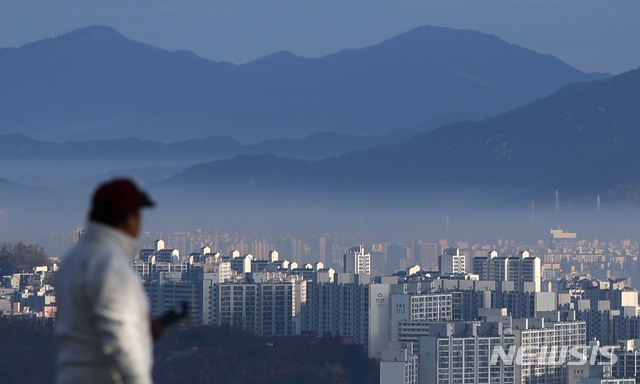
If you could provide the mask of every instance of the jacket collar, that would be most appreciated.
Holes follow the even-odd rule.
[[[85,242],[108,245],[114,247],[128,259],[133,260],[140,248],[138,241],[134,238],[109,226],[96,222],[90,221],[87,226],[85,237]]]

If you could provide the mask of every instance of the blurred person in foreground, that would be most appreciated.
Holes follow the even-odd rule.
[[[58,306],[55,331],[58,340],[56,384],[90,383],[95,384],[150,384],[153,361],[152,353],[153,339],[147,299],[140,280],[130,267],[130,262],[139,250],[138,239],[141,227],[141,209],[155,206],[149,197],[128,179],[116,179],[99,186],[93,196],[84,239],[62,259],[55,286]]]

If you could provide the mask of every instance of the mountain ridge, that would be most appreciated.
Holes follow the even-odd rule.
[[[353,150],[382,145],[386,143],[398,143],[417,134],[412,131],[398,131],[386,136],[364,136],[345,134],[337,132],[319,132],[300,139],[276,138],[252,144],[243,144],[227,136],[213,136],[165,143],[153,140],[140,139],[136,137],[110,140],[74,141],[59,143],[35,139],[21,133],[0,134],[0,159],[10,160],[31,159],[60,159],[79,160],[83,159],[106,160],[113,158],[137,160],[165,159],[167,151],[172,151],[172,159],[194,160],[221,159],[246,154],[279,154],[283,156],[306,159],[318,159],[339,155]]]
[[[554,94],[508,112],[476,122],[452,123],[398,144],[361,150],[307,164],[302,167],[299,162],[293,162],[289,169],[283,159],[260,158],[262,170],[270,160],[274,165],[261,182],[263,187],[293,188],[297,185],[313,182],[317,186],[326,186],[337,183],[363,183],[372,186],[383,181],[388,184],[462,183],[469,186],[491,184],[528,189],[534,193],[562,188],[583,196],[598,193],[620,196],[620,188],[632,189],[623,193],[629,198],[640,196],[640,173],[635,167],[640,165],[640,112],[633,101],[640,99],[640,68],[605,80],[570,84]],[[235,172],[233,180],[247,181],[242,175],[255,176],[252,172],[241,167],[254,161],[243,157],[242,161],[227,160],[224,165]],[[214,162],[199,167],[198,176],[203,177],[208,166],[210,179],[227,174],[219,170],[221,164]],[[188,183],[191,169],[176,176],[176,182]]]
[[[204,136],[223,135],[254,142],[279,137],[302,137],[318,131],[338,131],[349,134],[377,135],[429,122],[423,129],[434,128],[438,124],[471,117],[486,117],[543,96],[572,81],[603,78],[603,74],[585,74],[548,55],[543,55],[478,32],[465,32],[438,27],[424,27],[364,48],[343,50],[320,58],[303,58],[287,52],[279,52],[242,65],[211,61],[185,51],[172,52],[131,40],[108,26],[92,26],[14,48],[0,49],[0,64],[5,70],[0,75],[0,121],[1,133],[21,132],[37,138],[58,141],[77,139],[110,139],[135,136],[145,139],[164,137],[173,141]]]

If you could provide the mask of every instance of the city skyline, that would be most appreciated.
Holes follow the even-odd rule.
[[[640,316],[637,290],[627,286],[628,279],[614,276],[617,263],[637,263],[640,243],[626,240],[616,244],[605,244],[595,240],[588,242],[569,232],[550,230],[548,239],[536,250],[515,252],[519,245],[503,241],[496,247],[469,248],[469,244],[458,243],[466,253],[440,240],[437,253],[442,257],[458,257],[458,266],[442,263],[439,271],[422,270],[418,265],[390,274],[360,269],[351,273],[347,256],[366,257],[375,267],[376,253],[387,251],[388,245],[371,245],[372,255],[362,246],[341,249],[345,256],[343,263],[344,273],[320,263],[304,265],[286,260],[286,255],[269,252],[266,259],[253,258],[236,250],[223,255],[206,245],[186,256],[168,247],[172,240],[155,239],[152,248],[141,249],[130,265],[140,278],[149,297],[151,316],[157,316],[183,302],[188,303],[190,315],[188,326],[239,327],[278,343],[280,337],[333,335],[352,342],[380,364],[380,384],[404,378],[406,384],[456,383],[457,377],[478,378],[478,383],[518,383],[532,380],[552,384],[580,383],[581,378],[625,380],[635,375],[635,365],[629,365],[630,357],[638,351],[632,340],[640,336]],[[0,292],[0,311],[19,319],[54,318],[56,313],[55,293],[51,283],[57,269],[39,265],[30,271],[3,276]],[[81,242],[83,235],[79,228],[77,240]],[[589,272],[607,272],[596,277]],[[609,265],[601,271],[601,264],[606,261]],[[565,347],[567,356],[557,353]]]

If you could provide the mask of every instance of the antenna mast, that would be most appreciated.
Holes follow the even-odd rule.
[[[532,200],[531,203],[531,214],[530,218],[532,222],[535,221],[535,209],[534,200]]]

